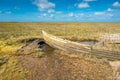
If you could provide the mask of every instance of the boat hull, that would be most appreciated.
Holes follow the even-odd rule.
[[[112,59],[120,59],[120,52],[115,52],[104,50],[96,50],[92,49],[92,46],[90,45],[83,44],[75,42],[74,42],[67,40],[62,39],[55,36],[49,34],[44,31],[42,31],[43,35],[43,37],[46,43],[50,46],[54,48],[55,48],[65,51],[73,53],[82,53],[92,55],[94,55],[101,58],[102,57],[104,57]]]

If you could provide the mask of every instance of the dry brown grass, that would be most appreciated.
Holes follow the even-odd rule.
[[[41,31],[44,30],[49,33],[60,37],[72,40],[78,40],[76,41],[83,40],[99,40],[99,36],[104,33],[119,33],[120,31],[120,23],[0,23],[0,56],[16,53],[14,52],[23,45],[26,45],[22,43],[21,43],[24,39],[25,41],[25,43],[28,39],[35,38],[42,38],[42,35]],[[38,80],[38,78],[42,80],[64,80],[62,79],[69,80],[111,80],[112,78],[112,70],[107,61],[99,61],[99,60],[95,58],[91,59],[91,57],[78,57],[78,55],[72,55],[65,52],[62,52],[57,50],[57,51],[54,52],[54,54],[46,54],[44,57],[40,58],[35,58],[32,56],[26,55],[28,56],[23,56],[20,58],[22,65],[23,63],[23,68],[25,68],[34,73],[30,74],[29,79],[36,80]],[[15,64],[13,58],[11,58],[8,63],[4,65],[0,69],[4,69],[5,67],[5,65],[8,65],[7,70],[2,74],[1,79],[6,80],[20,80],[24,78],[25,78],[26,72],[26,70],[24,74],[24,70],[21,70],[22,69],[17,63],[19,62],[17,61],[15,59]],[[33,67],[31,66],[35,66],[35,68]],[[32,76],[36,76],[36,78],[34,77]],[[51,48],[50,51],[52,51]],[[20,74],[20,75],[17,74],[21,73]]]
[[[75,40],[94,39],[99,40],[99,35],[103,34],[104,33],[119,33],[120,31],[120,23],[0,23],[0,39],[4,39],[17,38],[24,36],[25,37],[35,37],[35,36],[40,38],[41,37],[42,37],[41,31],[44,30],[51,34],[53,34],[57,36],[59,36],[73,40]]]
[[[11,58],[10,56],[8,61],[9,62],[7,62],[1,66],[0,67],[0,80],[25,80],[26,77],[28,73],[28,71],[19,66],[21,65],[18,65],[18,62],[16,58],[15,60],[15,58],[11,56]]]

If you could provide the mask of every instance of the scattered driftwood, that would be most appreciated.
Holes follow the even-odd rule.
[[[22,52],[27,52],[32,51],[39,48],[41,44],[42,45],[46,43],[42,40],[37,39],[32,42],[28,44],[27,44],[19,49],[17,52],[19,53]]]

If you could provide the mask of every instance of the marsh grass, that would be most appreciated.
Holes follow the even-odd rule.
[[[42,22],[44,23],[40,22],[42,23],[0,23],[0,55],[3,54],[15,54],[16,51],[23,46],[29,42],[29,40],[37,38],[42,39],[43,39],[42,34],[42,30],[44,30],[49,33],[57,36],[62,38],[74,41],[82,41],[86,40],[89,41],[93,40],[96,41],[100,41],[100,35],[104,34],[105,33],[111,33],[111,34],[115,33],[119,33],[120,31],[120,23],[88,23],[56,23],[52,22],[54,23],[45,22],[47,23]],[[94,48],[99,49],[105,49],[114,51],[115,49],[116,51],[120,50],[119,43],[118,45],[114,45],[108,44],[106,46],[98,45],[99,46],[94,46]]]
[[[42,34],[41,31],[44,30],[49,33],[58,36],[71,39],[73,40],[90,39],[94,39],[99,40],[99,35],[103,34],[104,33],[119,33],[120,31],[120,23],[0,23],[0,39],[8,39],[13,38],[26,37],[39,36],[37,37],[42,38]]]
[[[11,42],[4,41],[0,41],[0,55],[12,54],[16,54],[14,53],[23,45],[19,44],[15,44]]]
[[[27,75],[28,72],[29,71],[25,70],[19,66],[18,67],[18,62],[15,58],[11,57],[10,57],[7,63],[2,65],[1,67],[0,65],[0,80],[25,80],[25,78]]]
[[[0,68],[0,79],[3,80],[24,80],[24,79],[28,73],[29,72],[25,70],[18,65],[18,61],[13,57],[12,57],[8,55],[15,54],[21,55],[24,54],[28,54],[26,53],[16,53],[16,51],[26,44],[27,44],[28,40],[31,39],[37,38],[42,39],[42,30],[43,30],[49,33],[65,39],[73,40],[74,41],[78,41],[91,40],[100,41],[100,38],[99,38],[101,34],[108,33],[112,34],[115,33],[120,33],[120,23],[84,23],[49,23],[29,23],[2,23],[1,21],[0,26],[0,57],[2,57],[6,55],[9,56],[9,60],[1,65]],[[106,49],[107,48],[111,49],[111,50],[115,48],[116,49],[114,45],[106,45],[104,48],[101,44],[100,46],[94,46],[94,47],[99,49],[100,48]],[[40,57],[44,54],[43,53],[36,51],[33,52],[36,53],[36,57]],[[89,55],[87,58],[88,60],[91,58],[96,61],[98,60]],[[94,66],[92,62],[91,63],[84,66],[83,67],[91,66],[95,67]],[[67,52],[62,52],[62,54],[65,54]],[[93,76],[95,72],[93,68]],[[103,70],[108,69],[108,65],[105,69]],[[96,66],[96,71],[98,71],[98,69]],[[33,51],[31,51],[27,53],[31,53]],[[80,66],[84,64],[82,62]],[[95,63],[100,64],[100,63],[95,62]],[[101,65],[101,67],[105,67],[102,65]],[[103,71],[102,68],[101,69],[101,71]],[[84,69],[85,71],[87,70],[85,69]],[[111,72],[110,75],[112,74]],[[59,51],[58,53],[60,53]],[[68,53],[67,55],[69,55]],[[106,73],[107,75],[107,72]]]
[[[6,63],[7,61],[8,63],[9,58],[5,56],[0,56],[0,66]]]

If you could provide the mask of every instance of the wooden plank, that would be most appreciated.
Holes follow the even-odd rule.
[[[104,34],[100,36],[101,41],[109,43],[120,43],[120,33],[116,34]]]

